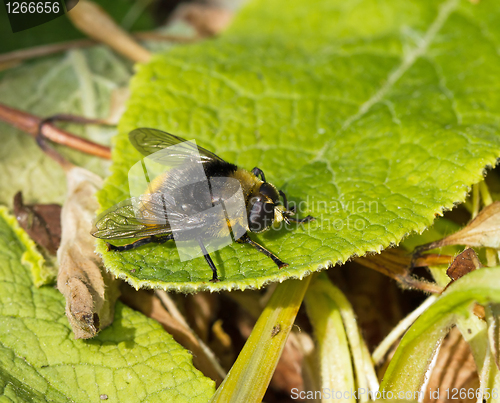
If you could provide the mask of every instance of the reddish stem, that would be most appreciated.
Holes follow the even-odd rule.
[[[79,151],[106,159],[111,159],[111,151],[109,147],[101,145],[77,136],[55,126],[51,123],[45,123],[42,128],[42,133],[45,138],[53,142],[70,147]],[[36,138],[38,135],[40,125],[43,119],[31,114],[13,108],[0,103],[0,120],[5,122],[27,133]]]

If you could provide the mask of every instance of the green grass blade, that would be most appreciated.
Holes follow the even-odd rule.
[[[365,354],[367,350],[363,339],[360,334],[355,315],[350,303],[340,290],[331,283],[327,276],[323,273],[316,278],[311,285],[306,295],[306,306],[315,330],[320,356],[322,379],[322,387],[332,390],[348,391],[355,388],[350,355],[352,354],[356,378],[356,388],[375,391],[378,389],[378,383],[370,355]],[[367,400],[367,394],[358,397],[362,402]]]
[[[237,402],[260,402],[264,396],[281,354],[310,281],[310,276],[302,280],[292,280],[279,284],[258,320],[250,336],[225,380],[219,387],[211,401],[228,403]]]
[[[355,388],[354,377],[349,346],[339,307],[331,297],[325,291],[326,286],[324,283],[329,280],[317,277],[313,282],[308,290],[305,298],[305,302],[308,315],[313,325],[319,359],[320,375],[320,386],[322,390],[333,390],[348,391]],[[355,402],[354,396],[345,400]]]

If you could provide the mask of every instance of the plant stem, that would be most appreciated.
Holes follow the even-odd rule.
[[[110,148],[79,137],[57,127],[50,123],[42,125],[42,133],[44,138],[56,143],[67,146],[79,151],[106,159],[111,159],[111,153]],[[0,120],[5,122],[27,133],[36,138],[38,135],[40,125],[43,119],[31,114],[21,111],[0,103]]]
[[[480,207],[480,197],[479,184],[475,184],[472,188],[472,211],[471,215],[473,219],[474,218],[478,215]]]
[[[485,181],[484,180],[479,184],[479,188],[481,195],[481,197],[483,201],[483,204],[485,207],[493,203],[493,200],[490,193]]]
[[[99,45],[98,41],[90,39],[78,39],[80,40],[75,40],[38,46],[14,51],[2,54],[0,54],[0,65],[14,65],[23,61],[34,58],[46,56],[72,49],[89,47]],[[200,40],[203,37],[195,36],[191,37],[185,36],[167,35],[152,31],[132,33],[132,37],[138,40],[165,41],[179,43],[192,43]]]
[[[152,55],[150,51],[145,48],[141,45],[116,23],[108,13],[98,5],[91,1],[85,1],[80,3],[66,14],[76,28],[92,38],[106,44],[114,50],[133,61],[143,63],[149,61]]]
[[[438,297],[433,295],[429,297],[417,308],[408,315],[402,320],[391,331],[377,347],[372,354],[372,358],[375,364],[379,364],[382,360],[390,348],[406,331],[413,323],[428,307],[434,303],[437,298]]]

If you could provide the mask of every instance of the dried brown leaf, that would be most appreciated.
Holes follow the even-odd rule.
[[[30,205],[24,204],[23,199],[22,192],[18,192],[14,197],[13,207],[15,215],[19,224],[35,242],[47,250],[51,255],[55,255],[60,244],[61,238],[61,206],[57,204],[36,204]]]
[[[95,336],[99,330],[111,324],[113,320],[115,302],[119,295],[119,283],[111,274],[106,272],[102,264],[100,257],[95,254],[95,240],[90,234],[95,213],[99,206],[94,193],[103,185],[100,177],[82,168],[72,167],[66,171],[68,190],[67,198],[62,209],[61,218],[62,231],[60,247],[57,252],[59,267],[57,286],[66,299],[66,313],[76,338],[86,339]]]
[[[443,342],[438,354],[435,365],[430,376],[430,379],[425,391],[424,403],[439,402],[448,402],[446,390],[449,389],[451,398],[452,389],[456,388],[459,390],[477,390],[480,386],[476,367],[468,344],[463,338],[461,334],[457,328],[453,328]],[[462,400],[458,394],[453,401],[467,403],[475,402],[477,398],[470,399],[466,398]],[[428,392],[434,390],[434,394]],[[439,390],[439,393],[435,393]]]
[[[470,247],[487,247],[496,249],[500,249],[500,201],[497,201],[485,207],[466,227],[440,240],[422,246],[416,249],[415,253],[417,256],[424,251],[450,245],[466,245]]]
[[[354,262],[379,272],[398,281],[403,288],[410,289],[418,289],[432,293],[439,293],[443,289],[436,284],[414,277],[411,273],[411,260],[407,253],[401,249],[397,248],[392,249],[387,249],[382,253],[374,255],[370,255],[354,259]]]
[[[462,252],[458,255],[455,258],[447,270],[447,274],[452,280],[456,280],[462,277],[468,273],[481,267],[483,267],[475,251],[471,248],[467,248]]]

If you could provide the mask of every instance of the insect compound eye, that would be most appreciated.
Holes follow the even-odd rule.
[[[271,203],[262,201],[261,197],[256,199],[252,204],[248,217],[249,230],[256,233],[264,231],[271,226],[274,220],[274,205]]]
[[[271,199],[274,204],[277,204],[279,200],[279,194],[275,186],[267,182],[265,182],[260,186],[259,193]]]

